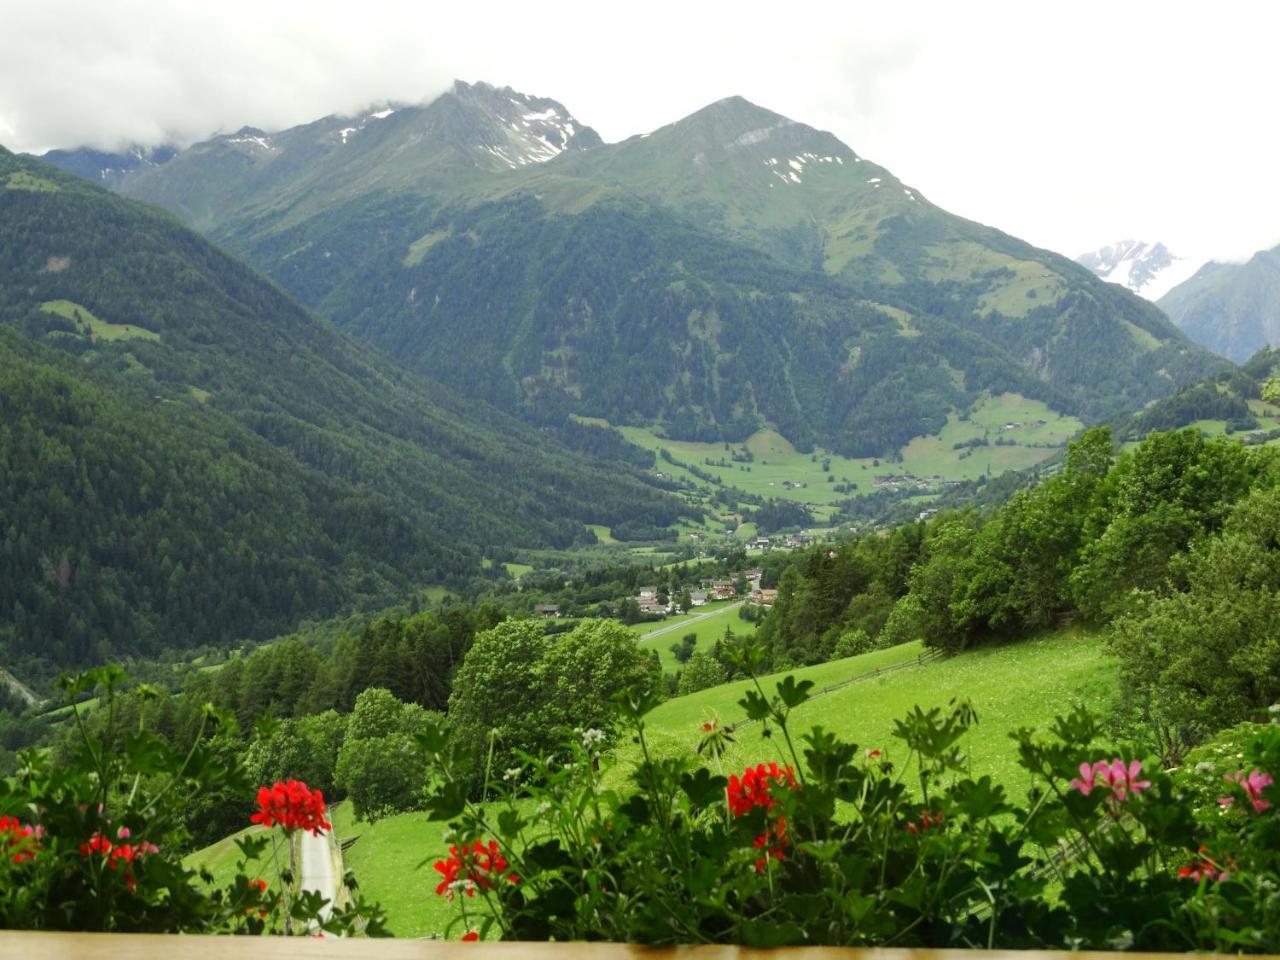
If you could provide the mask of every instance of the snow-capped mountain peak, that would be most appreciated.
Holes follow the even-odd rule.
[[[1134,240],[1124,240],[1081,255],[1075,260],[1105,280],[1120,284],[1152,302],[1157,300],[1170,290],[1195,274],[1204,263],[1202,260],[1174,255],[1162,242],[1150,243]]]
[[[497,88],[485,83],[470,84],[457,80],[451,93],[456,100],[467,105],[474,117],[485,117],[484,123],[473,125],[469,131],[474,147],[487,154],[491,161],[510,169],[547,161],[570,149],[582,149],[600,145],[602,141],[594,130],[581,123],[559,101],[526,95],[507,87]]]

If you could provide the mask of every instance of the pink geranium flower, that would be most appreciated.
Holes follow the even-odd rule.
[[[1151,785],[1150,781],[1138,779],[1142,772],[1142,763],[1137,760],[1132,760],[1126,765],[1121,758],[1116,758],[1111,761],[1106,774],[1106,781],[1113,791],[1117,799],[1123,801],[1131,794],[1136,794],[1148,789]],[[1103,779],[1100,773],[1099,779]]]
[[[1224,780],[1229,783],[1235,783],[1240,786],[1255,811],[1262,812],[1271,807],[1270,802],[1262,798],[1262,792],[1275,782],[1271,774],[1254,770],[1247,775],[1242,771],[1224,775]],[[1225,807],[1230,807],[1233,803],[1233,798],[1229,796],[1219,798],[1219,803]]]
[[[1114,801],[1123,802],[1131,795],[1140,793],[1151,786],[1150,781],[1139,779],[1142,774],[1142,763],[1135,759],[1126,764],[1122,758],[1117,757],[1110,761],[1100,760],[1092,764],[1082,763],[1079,768],[1080,777],[1072,779],[1069,784],[1070,788],[1077,790],[1084,796],[1088,796],[1096,789],[1109,788]]]
[[[1089,796],[1098,785],[1097,778],[1098,768],[1105,770],[1107,765],[1103,762],[1092,764],[1086,762],[1080,764],[1079,771],[1081,776],[1070,781],[1070,788],[1078,790],[1083,796]]]

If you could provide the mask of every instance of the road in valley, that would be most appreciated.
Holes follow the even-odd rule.
[[[665,626],[640,636],[639,640],[643,641],[658,637],[671,632],[688,627],[703,620],[723,614],[741,607],[745,601],[738,601],[722,608]]]

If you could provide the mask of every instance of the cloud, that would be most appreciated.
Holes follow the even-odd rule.
[[[458,4],[321,0],[220,0],[218,4],[95,0],[0,1],[0,143],[24,151],[85,144],[100,147],[191,141],[246,125],[275,129],[386,100],[416,102],[435,96],[455,78],[483,79],[561,100],[609,140],[654,128],[732,93],[837,134],[856,150],[885,165],[940,205],[1071,255],[1128,236],[1156,240],[1193,255],[1243,256],[1280,236],[1280,178],[1273,172],[1280,134],[1270,120],[1280,67],[1272,51],[1280,14],[1268,5],[1226,1],[1209,7],[1165,3],[883,2],[815,0],[805,4],[747,2],[612,4],[566,2]]]

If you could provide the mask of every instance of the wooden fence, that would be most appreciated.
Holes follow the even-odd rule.
[[[856,675],[810,692],[810,700],[818,698],[845,688],[853,684],[865,682],[908,669],[914,669],[947,656],[943,650],[933,649],[921,653],[916,658]],[[732,725],[737,729],[758,721],[744,719]]]

